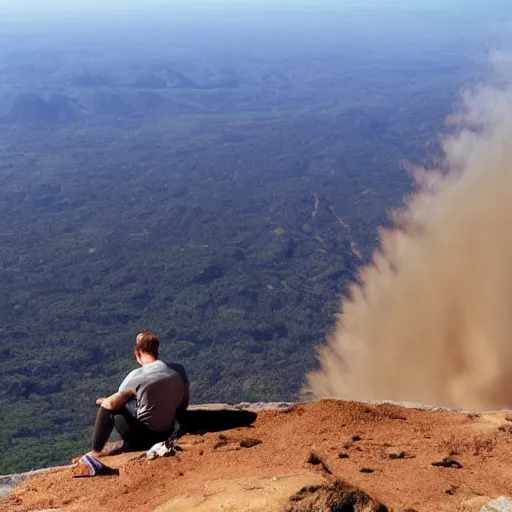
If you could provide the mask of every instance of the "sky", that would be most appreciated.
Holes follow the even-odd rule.
[[[352,13],[366,15],[377,14],[392,15],[396,13],[404,13],[416,16],[448,16],[462,18],[469,16],[474,18],[480,16],[487,19],[495,17],[512,16],[512,1],[508,0],[0,0],[0,21],[21,23],[40,24],[50,21],[75,20],[82,23],[113,20],[117,22],[125,20],[141,21],[144,17],[158,19],[159,14],[180,14],[206,17],[212,14],[219,16],[246,16],[250,20],[250,14],[255,13],[269,17],[277,13],[298,12],[317,14],[334,11],[341,14]]]
[[[447,7],[458,8],[462,10],[480,8],[487,10],[501,6],[505,7],[510,2],[506,0],[71,0],[0,0],[0,9],[4,12],[47,12],[55,10],[98,12],[108,10],[122,11],[146,9],[151,8],[174,7],[194,9],[201,8],[219,8],[242,9],[248,6],[300,6],[312,9],[328,6],[340,8],[353,8],[390,9],[397,8],[442,10]]]
[[[276,6],[286,4],[293,6],[306,6],[312,8],[327,5],[341,7],[351,7],[360,6],[374,8],[423,5],[437,7],[447,3],[440,0],[102,0],[47,0],[0,0],[0,6],[4,11],[27,11],[31,10],[48,11],[52,9],[96,12],[104,10],[120,10],[177,6],[183,7],[188,5],[194,8],[241,8],[252,5],[256,6],[264,4]]]

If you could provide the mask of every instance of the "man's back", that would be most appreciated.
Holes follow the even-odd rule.
[[[158,432],[166,432],[173,428],[178,409],[185,409],[188,405],[188,379],[185,373],[176,371],[172,365],[168,365],[162,361],[156,360],[133,371],[126,377],[120,387],[118,391],[132,390],[136,396],[137,408],[137,419],[146,425],[152,430]]]

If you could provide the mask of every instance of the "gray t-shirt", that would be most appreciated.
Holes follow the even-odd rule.
[[[129,373],[119,387],[119,391],[131,390],[136,395],[136,418],[153,431],[162,432],[170,431],[174,426],[177,409],[185,409],[188,405],[188,380],[184,374],[183,378],[174,368],[160,360],[145,364]]]

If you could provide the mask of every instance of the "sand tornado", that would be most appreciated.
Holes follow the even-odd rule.
[[[512,406],[512,92],[504,88],[483,88],[467,95],[460,113],[450,119],[452,125],[457,120],[457,130],[444,141],[444,161],[438,171],[432,170],[419,173],[419,193],[410,200],[406,209],[394,217],[394,229],[381,234],[381,247],[374,255],[373,264],[361,270],[359,282],[342,302],[336,327],[324,346],[319,349],[320,370],[308,375],[308,387],[318,397],[333,397],[359,400],[368,399],[410,400],[424,403],[478,410]]]

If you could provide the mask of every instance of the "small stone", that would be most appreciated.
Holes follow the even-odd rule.
[[[338,457],[341,459],[348,459],[349,457],[350,456],[346,453],[342,452],[338,454]]]
[[[312,452],[308,455],[308,457],[307,462],[312,465],[317,466],[326,473],[331,475],[332,473],[331,471],[324,462],[316,453]]]
[[[308,457],[307,462],[310,464],[314,465],[318,465],[322,463],[320,457],[313,452],[311,452]]]
[[[219,435],[219,441],[212,447],[215,449],[225,446],[228,444],[228,438],[224,435],[220,434],[222,435]]]
[[[240,447],[245,448],[249,448],[262,444],[262,441],[259,439],[245,439],[241,441],[240,442]]]
[[[370,474],[376,471],[370,468],[363,468],[359,471],[362,473]]]
[[[432,462],[432,466],[438,467],[451,468],[461,469],[463,468],[462,464],[455,459],[454,459],[447,457],[442,460],[444,461],[436,462]]]
[[[388,447],[383,450],[383,457],[391,460],[404,459],[406,455],[405,451],[392,447]]]

